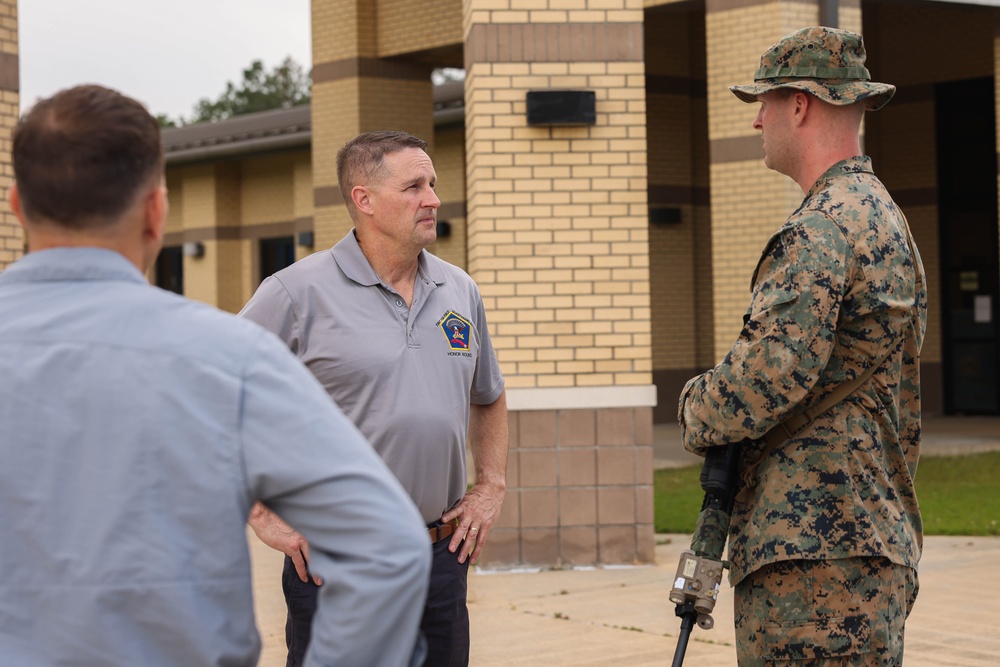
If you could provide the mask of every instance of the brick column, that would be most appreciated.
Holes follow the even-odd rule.
[[[789,178],[768,169],[764,164],[759,133],[751,127],[759,107],[741,102],[728,90],[728,86],[751,82],[763,51],[787,34],[819,22],[819,4],[817,0],[706,0],[707,90],[709,124],[712,237],[715,318],[714,323],[716,361],[720,360],[731,347],[742,325],[742,318],[749,301],[749,283],[753,269],[766,242],[802,201],[803,191]],[[860,0],[842,0],[839,4],[839,27],[860,32]]]
[[[468,224],[468,269],[483,291],[495,346],[507,381],[512,433],[507,502],[484,557],[486,563],[555,565],[646,562],[653,560],[652,461],[652,408],[656,398],[651,375],[645,97],[643,51],[643,3],[639,0],[566,0],[557,4],[539,0],[464,0],[463,7],[466,71],[466,160]],[[596,125],[577,127],[528,127],[526,119],[526,92],[560,89],[589,90],[596,94]]]
[[[189,298],[205,302],[227,311],[238,312],[248,299],[245,286],[252,283],[249,258],[244,252],[245,244],[240,238],[241,203],[240,180],[240,167],[238,163],[217,163],[186,168],[183,173],[182,219],[185,227],[184,241],[201,243],[205,252],[199,256],[184,256],[184,268],[185,295]]]
[[[13,174],[10,159],[10,135],[19,115],[19,70],[17,14],[17,0],[0,0],[0,271],[23,255],[24,239],[22,229],[14,216],[10,211],[8,201],[9,189],[13,182]]]
[[[429,151],[433,157],[433,101],[430,65],[379,57],[379,24],[377,3],[342,0],[313,0],[312,5],[313,82],[312,91],[312,170],[314,193],[315,250],[328,248],[338,241],[352,226],[337,184],[336,153],[344,143],[361,132],[375,130],[404,130],[429,142]],[[400,9],[396,13],[398,18],[404,11]]]

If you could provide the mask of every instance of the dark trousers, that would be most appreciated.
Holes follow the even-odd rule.
[[[468,563],[458,564],[457,553],[450,553],[447,548],[451,538],[447,538],[433,545],[433,556],[428,595],[419,629],[427,641],[427,657],[424,663],[425,667],[467,667],[469,662],[470,633],[467,603],[467,585]],[[282,586],[288,610],[285,629],[288,652],[286,667],[299,667],[303,664],[311,633],[311,626],[317,603],[318,587],[310,581],[301,582],[290,559],[286,556],[282,576]]]

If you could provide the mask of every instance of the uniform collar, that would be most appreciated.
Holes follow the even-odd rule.
[[[380,285],[380,280],[364,255],[357,240],[353,228],[330,251],[338,265],[347,277],[359,284],[366,286]],[[418,276],[425,276],[431,281],[439,285],[447,281],[437,262],[431,261],[429,253],[425,250],[421,250],[418,260]]]
[[[839,177],[863,173],[873,174],[871,159],[867,154],[846,159],[839,162],[830,167],[827,171],[822,174],[812,186],[806,196],[806,199],[827,188]]]

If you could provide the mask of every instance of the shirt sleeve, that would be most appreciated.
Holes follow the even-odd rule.
[[[759,267],[747,319],[735,344],[719,365],[687,383],[681,395],[679,417],[684,435],[684,445],[690,451],[703,454],[706,447],[760,438],[803,403],[818,381],[836,345],[836,329],[845,287],[845,273],[851,252],[841,229],[826,216],[817,212],[806,212],[793,224],[786,225],[769,247]]]
[[[475,287],[476,307],[476,329],[479,333],[480,339],[480,348],[475,370],[471,392],[471,403],[478,405],[491,405],[498,399],[503,391],[505,384],[491,340],[484,306],[479,290]]]
[[[275,334],[286,344],[293,353],[298,354],[302,342],[300,338],[300,321],[293,300],[282,282],[273,275],[265,279],[251,298],[238,315],[254,322]]]
[[[261,342],[246,363],[241,414],[241,439],[250,504],[258,499],[309,540],[312,571],[324,579],[306,664],[394,666],[407,665],[416,642],[428,583],[431,552],[424,523],[408,495],[362,435],[340,411],[310,373],[272,335],[262,332]]]

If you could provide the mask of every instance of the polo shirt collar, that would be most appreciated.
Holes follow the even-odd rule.
[[[380,285],[380,281],[374,270],[362,252],[353,228],[331,250],[334,258],[340,268],[348,278],[359,284],[366,286]],[[418,275],[425,276],[431,281],[438,285],[446,283],[446,277],[440,266],[435,262],[428,261],[429,253],[423,249],[418,257]]]

